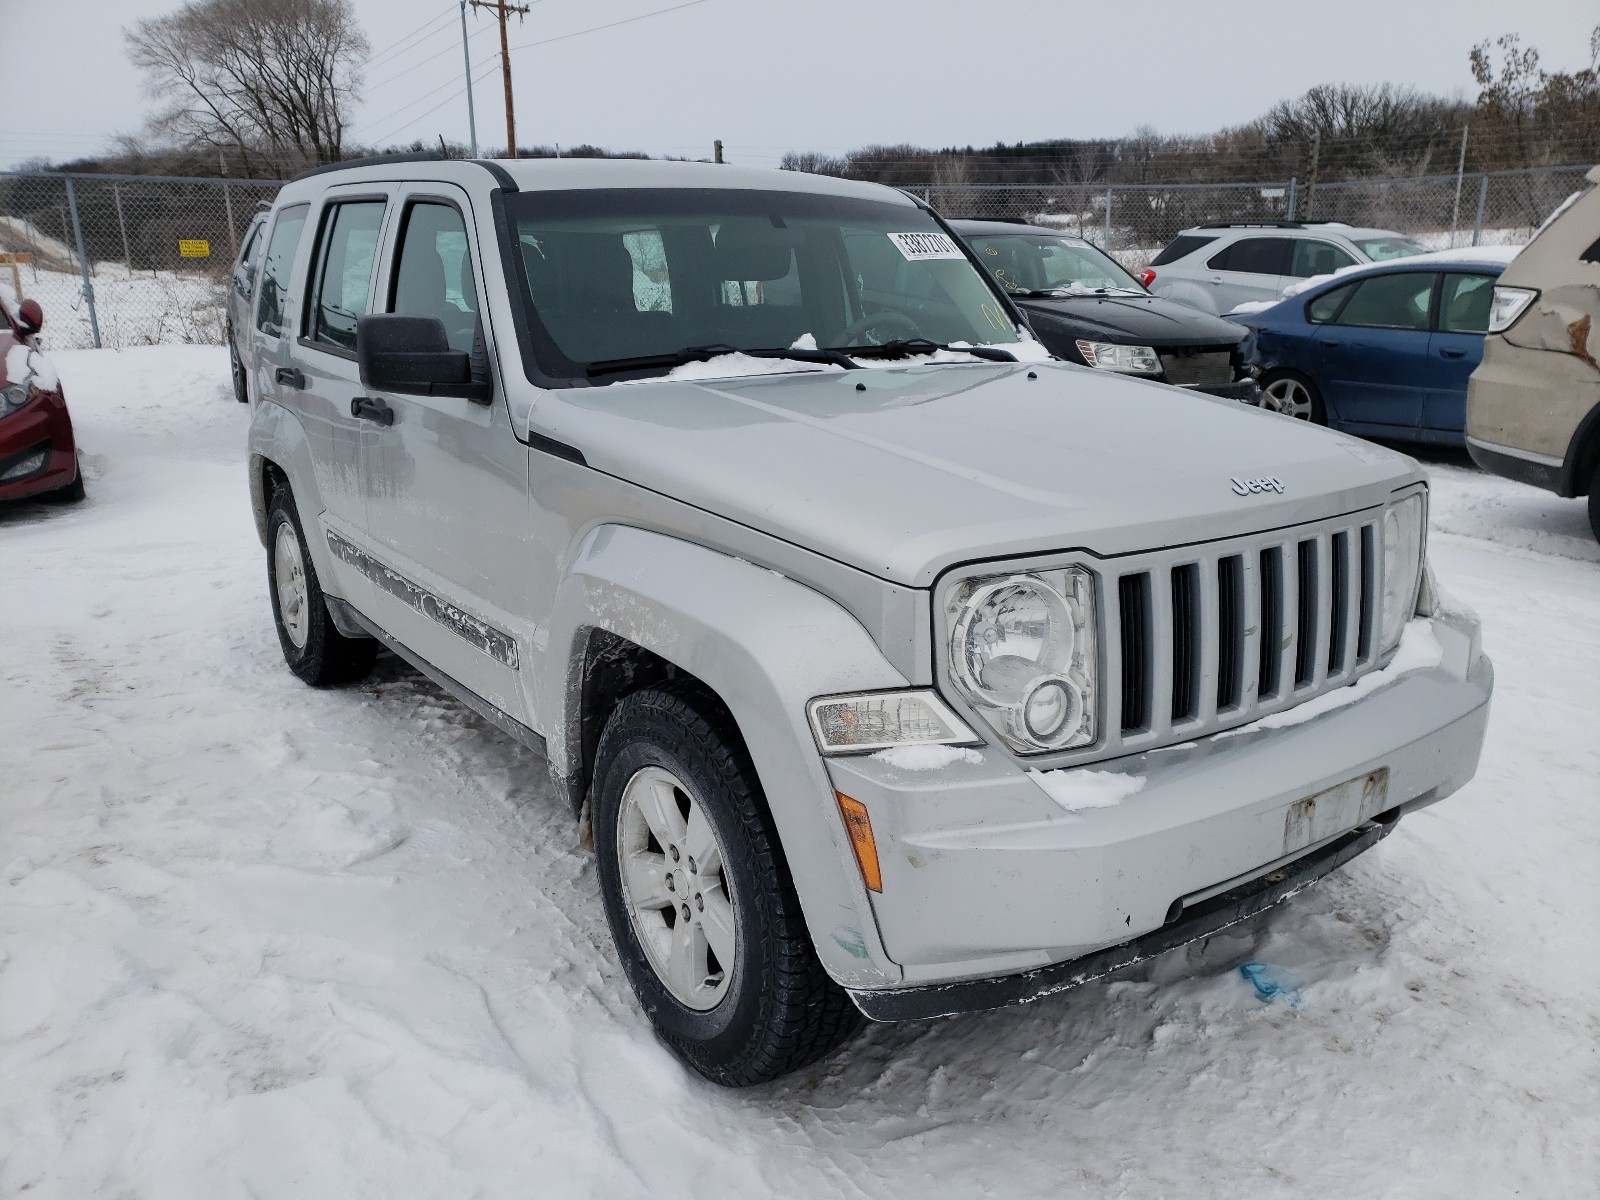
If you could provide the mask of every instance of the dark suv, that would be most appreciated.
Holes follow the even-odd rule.
[[[1111,257],[1085,240],[1049,228],[999,221],[961,220],[950,225],[965,240],[978,259],[1025,313],[1033,331],[1052,353],[1067,361],[1255,403],[1261,394],[1247,363],[1247,327],[1151,294]]]

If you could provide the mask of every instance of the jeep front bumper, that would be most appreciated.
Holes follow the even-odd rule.
[[[1067,811],[1010,755],[986,746],[978,762],[960,761],[936,770],[905,770],[877,756],[828,759],[833,787],[867,805],[876,840],[884,889],[871,900],[885,952],[903,971],[900,984],[851,990],[861,1010],[874,1019],[908,1019],[1020,1003],[1070,987],[1258,913],[1375,844],[1402,814],[1444,798],[1472,778],[1481,749],[1493,679],[1492,665],[1479,649],[1475,618],[1441,612],[1431,619],[1444,656],[1438,665],[1402,674],[1377,690],[1301,723],[1273,728],[1252,727],[1079,769],[1143,777],[1142,789],[1114,806]]]

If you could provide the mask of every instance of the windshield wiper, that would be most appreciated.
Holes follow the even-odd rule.
[[[741,354],[756,358],[789,359],[800,362],[835,365],[845,369],[860,369],[860,364],[853,361],[845,352],[830,349],[786,348],[762,348],[748,349],[725,344],[710,344],[689,347],[666,353],[596,361],[586,365],[586,373],[589,377],[630,371],[663,368],[669,369],[695,362],[705,362],[724,355]]]
[[[939,343],[926,338],[896,339],[877,345],[857,347],[830,348],[829,352],[841,352],[860,358],[886,358],[895,359],[944,351],[967,354],[980,359],[997,362],[1017,362],[1015,355],[997,347],[967,345],[956,346]]]

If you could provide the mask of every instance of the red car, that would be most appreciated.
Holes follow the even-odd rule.
[[[44,318],[38,302],[24,299],[16,312],[0,300],[0,415],[0,502],[34,497],[72,501],[83,499],[84,488],[71,421],[57,374],[37,348],[36,336]]]

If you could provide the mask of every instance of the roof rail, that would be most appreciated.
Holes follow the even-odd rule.
[[[1305,227],[1306,222],[1282,220],[1262,220],[1258,221],[1214,222],[1200,224],[1195,228],[1208,229],[1235,228],[1301,228]]]
[[[326,164],[307,169],[292,177],[288,182],[292,182],[318,175],[363,167],[424,162],[439,162],[450,161],[471,163],[488,171],[502,190],[514,192],[519,190],[515,181],[506,169],[497,162],[483,159],[451,159],[438,151],[423,151],[371,156]]]

